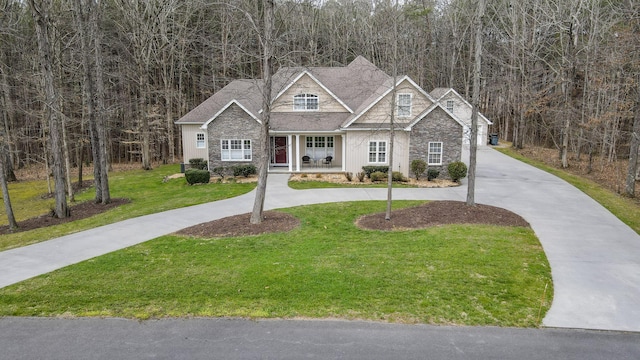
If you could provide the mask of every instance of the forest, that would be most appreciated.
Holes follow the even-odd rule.
[[[144,169],[154,164],[180,162],[180,134],[173,122],[234,79],[262,77],[262,0],[0,0],[0,161],[9,180],[14,169],[38,164],[64,171],[98,162],[96,176],[111,163],[140,163]],[[489,0],[482,18],[482,65],[479,110],[495,123],[490,131],[519,149],[532,145],[557,149],[563,167],[570,166],[569,152],[577,158],[600,156],[608,161],[629,160],[629,172],[636,173],[640,140],[640,0]],[[274,0],[273,66],[344,66],[360,54],[388,73],[396,69],[428,90],[438,87],[452,87],[469,100],[471,96],[474,59],[474,18],[478,1],[467,0]]]

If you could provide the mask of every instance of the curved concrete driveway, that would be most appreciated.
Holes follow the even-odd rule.
[[[558,178],[487,148],[479,150],[476,189],[476,202],[503,207],[522,215],[532,226],[541,241],[551,265],[555,291],[552,307],[543,321],[544,326],[556,327],[632,331],[640,331],[640,237],[601,206],[578,190]],[[251,210],[254,196],[253,192],[235,198],[141,217],[66,236],[45,242],[0,253],[0,288],[65,266],[161,236],[192,225],[236,214],[245,213]],[[270,174],[265,208],[270,209],[324,202],[386,199],[386,189],[328,189],[295,191],[286,186],[287,175]],[[393,194],[395,199],[455,200],[464,201],[466,197],[466,186],[456,188],[440,189],[396,189]]]

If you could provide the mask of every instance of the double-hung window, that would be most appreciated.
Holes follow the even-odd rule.
[[[369,141],[369,155],[368,157],[369,163],[386,163],[387,159],[387,145],[386,141]]]
[[[201,149],[201,148],[205,148],[205,134],[203,133],[197,133],[196,136],[196,148]]]
[[[399,93],[397,96],[397,112],[396,112],[398,117],[411,117],[412,98],[412,94],[408,93]]]
[[[251,161],[252,157],[251,140],[243,139],[222,139],[221,142],[221,157],[222,161]]]
[[[446,103],[446,109],[451,112],[455,111],[454,110],[454,101],[452,100],[447,100]]]
[[[317,111],[319,108],[319,99],[317,95],[311,94],[299,94],[294,96],[294,111]]]
[[[441,142],[429,142],[428,145],[428,165],[442,165],[442,159],[443,143]]]

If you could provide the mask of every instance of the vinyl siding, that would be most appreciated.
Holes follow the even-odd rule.
[[[388,165],[388,160],[386,164],[371,164],[368,159],[369,151],[369,141],[386,141],[389,147],[389,133],[383,131],[379,132],[363,131],[352,131],[347,134],[346,146],[348,150],[346,156],[347,167],[345,171],[355,173],[362,171],[362,166],[373,165]],[[409,156],[408,152],[409,146],[409,133],[402,131],[396,131],[394,138],[394,146],[393,171],[400,171],[406,176],[408,176],[409,168],[408,160]]]
[[[314,112],[348,112],[348,110],[337,101],[310,77],[305,74],[275,101],[272,107],[272,112],[294,112],[293,107],[293,96],[300,94],[313,94],[319,96],[319,110]]]
[[[206,159],[208,158],[206,142],[206,130],[200,129],[200,125],[181,125],[182,129],[182,137],[183,159],[183,163],[189,163],[189,159],[200,158]],[[205,148],[196,148],[196,134],[201,133],[205,134]]]
[[[407,93],[412,94],[412,100],[411,117],[396,117],[396,123],[408,123],[418,115],[428,108],[432,103],[428,98],[407,81],[403,81],[397,88],[396,93]],[[390,93],[382,99],[358,119],[355,123],[388,123],[391,112],[391,93]]]

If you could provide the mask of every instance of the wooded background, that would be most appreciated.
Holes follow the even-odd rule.
[[[262,1],[251,0],[0,0],[0,133],[6,145],[9,164],[15,168],[44,163],[50,158],[51,126],[47,112],[56,112],[67,162],[73,167],[92,161],[92,123],[105,131],[107,157],[110,162],[140,162],[146,169],[154,162],[180,162],[180,134],[173,122],[235,78],[261,78],[260,20]],[[587,157],[602,155],[609,161],[629,158],[634,149],[633,126],[640,133],[640,9],[639,0],[488,0],[484,19],[480,110],[495,123],[490,131],[520,147],[539,145],[556,148],[564,166],[570,166],[568,152]],[[473,22],[476,0],[404,0],[396,8],[394,0],[276,0],[275,13],[274,69],[283,66],[343,66],[360,54],[390,74],[394,65],[393,26],[398,25],[397,66],[399,74],[407,74],[427,91],[437,87],[453,87],[469,100],[471,96],[474,44]],[[43,78],[36,26],[38,15],[47,29],[56,101],[49,99]],[[89,122],[91,113],[98,117],[98,122]]]

